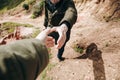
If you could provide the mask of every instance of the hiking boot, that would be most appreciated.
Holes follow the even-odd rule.
[[[66,59],[63,57],[58,58],[59,60],[59,62],[64,61]]]

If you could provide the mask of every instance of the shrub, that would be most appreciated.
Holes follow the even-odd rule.
[[[73,49],[77,52],[81,54],[84,52],[85,48],[86,47],[80,44],[74,44]]]
[[[23,9],[28,10],[29,10],[29,5],[27,4],[23,4],[22,8],[23,6]]]
[[[44,6],[44,1],[40,1],[40,2],[34,5],[33,7],[33,11],[32,18],[35,18],[42,14],[42,13]]]

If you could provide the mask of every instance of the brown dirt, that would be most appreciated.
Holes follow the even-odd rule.
[[[48,72],[48,73],[52,80],[120,80],[119,70],[120,70],[120,49],[120,26],[119,28],[120,23],[118,22],[108,22],[110,23],[96,21],[93,17],[87,15],[90,15],[86,13],[84,13],[79,14],[79,15],[77,23],[73,26],[72,30],[71,37],[70,41],[68,42],[63,56],[68,59],[62,62],[58,62],[57,58],[56,57],[57,50],[54,49],[56,48],[53,48],[51,53],[53,54],[53,57],[50,62],[53,64],[57,64],[52,70]],[[76,42],[80,44],[85,44],[83,45],[87,46],[92,43],[94,43],[97,45],[98,49],[98,50],[93,53],[97,54],[99,55],[93,56],[93,58],[84,58],[86,59],[81,58],[82,54],[80,54],[74,51],[72,47],[72,45],[76,43]],[[97,59],[99,60],[96,60]]]
[[[84,13],[84,12],[80,14],[79,15],[78,20],[74,26],[73,27],[71,32],[71,36],[70,40],[67,44],[65,48],[65,51],[63,56],[66,58],[65,61],[61,62],[59,62],[56,56],[57,51],[58,50],[53,47],[51,52],[52,56],[52,59],[50,59],[50,63],[53,64],[57,64],[51,70],[47,72],[47,76],[51,78],[51,80],[120,80],[120,39],[120,26],[119,28],[120,23],[118,22],[111,22],[105,23],[107,22],[101,22],[94,20],[94,16],[93,18],[89,13]],[[84,54],[80,54],[74,51],[72,47],[75,43],[83,44],[86,46],[87,46],[92,43],[94,43],[97,45],[98,49],[99,50],[94,51],[92,56],[87,58],[82,58],[80,57]],[[29,23],[34,25],[37,27],[43,28],[42,23],[43,25],[43,17],[41,18],[42,17],[33,20],[28,17],[24,16],[19,16],[21,17],[5,17],[1,18],[0,22],[8,21],[12,21],[17,22],[15,21],[22,23]],[[39,76],[37,80],[41,80],[39,78]]]

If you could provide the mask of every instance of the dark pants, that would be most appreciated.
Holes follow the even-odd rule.
[[[64,44],[58,51],[57,57],[60,59],[61,59],[63,54],[64,50],[66,44],[69,39],[70,35],[70,31],[68,32],[67,32],[66,36],[66,40]],[[59,37],[59,34],[57,32],[53,32],[48,35],[51,36],[55,39],[55,44],[57,44],[57,41]]]
[[[62,57],[64,50],[66,43],[65,41],[65,44],[61,47],[62,48],[58,50],[57,58],[58,57],[60,59],[62,59]]]

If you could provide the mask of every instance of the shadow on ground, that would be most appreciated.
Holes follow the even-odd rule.
[[[78,57],[74,58],[75,59],[87,59],[87,58],[91,60],[92,60],[93,64],[94,80],[106,80],[105,71],[103,58],[102,60],[102,52],[99,50],[98,49],[96,44],[95,43],[91,43],[87,48],[85,54],[82,55]]]

